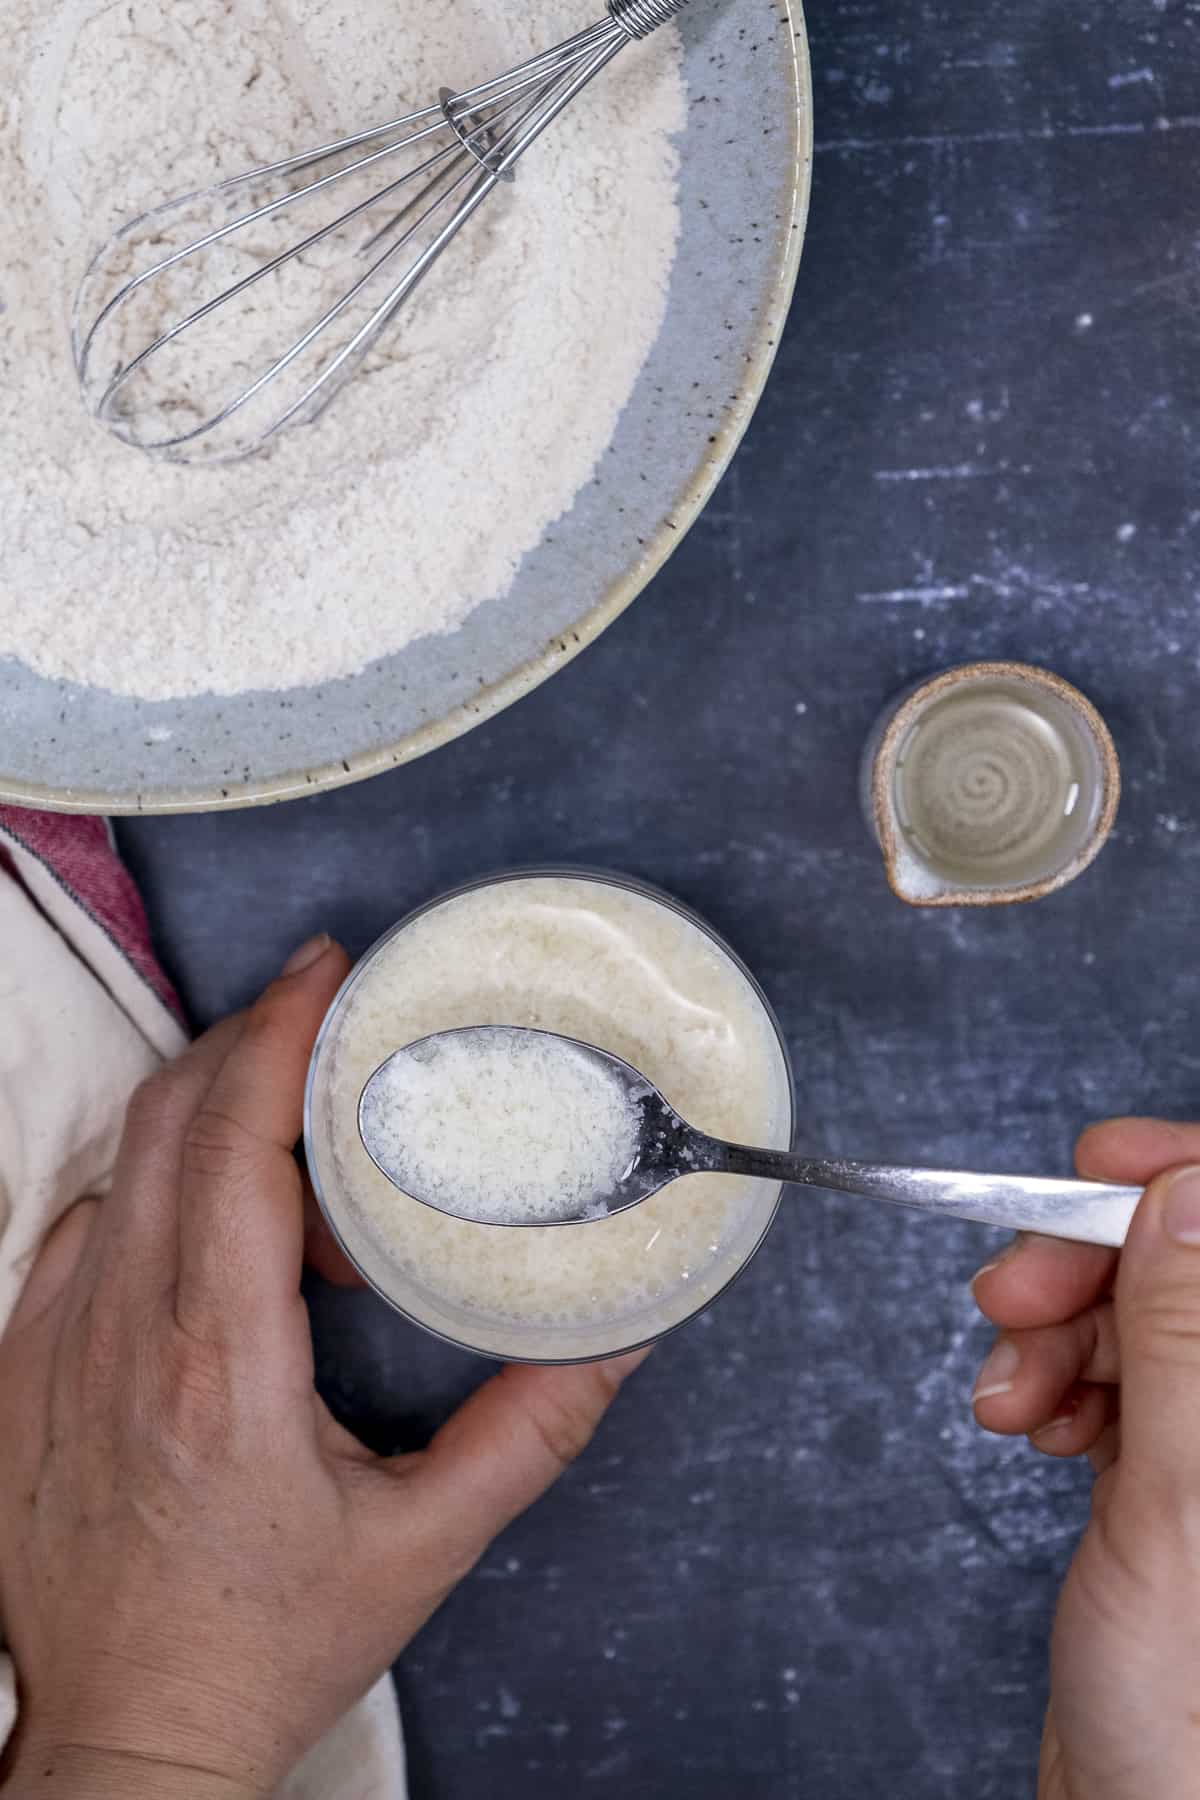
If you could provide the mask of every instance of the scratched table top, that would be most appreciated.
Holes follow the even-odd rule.
[[[515,710],[425,762],[373,783],[266,814],[129,823],[121,838],[147,891],[160,943],[200,1023],[244,1000],[304,934],[328,926],[356,952],[412,904],[487,868],[542,859],[622,866],[673,889],[705,912],[755,966],[779,1009],[796,1061],[805,1141],[831,1149],[1050,1171],[1065,1168],[1076,1128],[1114,1109],[1200,1115],[1195,882],[1200,844],[1195,541],[1199,523],[1196,196],[1200,15],[1192,0],[1119,0],[1079,9],[1051,0],[816,0],[812,26],[818,150],[811,230],[790,330],[764,406],[716,501],[645,598],[580,661]],[[657,1351],[583,1461],[541,1507],[510,1531],[398,1666],[416,1800],[589,1795],[1013,1800],[1032,1791],[1051,1607],[1088,1502],[1085,1474],[975,1433],[967,1397],[985,1341],[965,1281],[992,1246],[987,1234],[810,1194],[790,1199],[759,1261],[719,1307]],[[982,914],[908,912],[891,899],[855,808],[855,758],[878,707],[911,677],[981,655],[1037,660],[1079,683],[1111,721],[1127,784],[1116,838],[1087,877],[1041,906]],[[416,1443],[485,1370],[402,1324],[368,1296],[312,1293],[322,1387],[337,1411],[380,1447]]]

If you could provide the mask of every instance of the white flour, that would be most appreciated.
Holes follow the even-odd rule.
[[[0,655],[13,654],[41,673],[151,698],[296,686],[348,674],[425,634],[452,631],[478,603],[507,590],[519,564],[594,472],[661,324],[678,231],[675,134],[685,119],[675,28],[623,54],[529,154],[513,187],[498,191],[432,274],[392,339],[385,367],[352,385],[317,428],[287,435],[268,456],[217,468],[169,467],[114,442],[83,415],[69,349],[70,300],[88,256],[119,222],[160,198],[428,103],[442,86],[465,86],[565,37],[603,12],[596,0],[407,0],[358,0],[343,8],[311,0],[4,0],[0,18],[0,470]]]
[[[637,1151],[639,1116],[619,1076],[587,1050],[557,1036],[503,1028],[447,1032],[391,1057],[369,1082],[360,1105],[362,1128],[376,1161],[406,1195],[473,1222],[513,1226],[551,1223],[588,1214],[600,1219]]]

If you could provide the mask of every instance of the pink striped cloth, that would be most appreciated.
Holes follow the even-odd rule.
[[[53,814],[0,805],[0,855],[9,871],[38,898],[39,881],[31,863],[89,918],[173,1018],[183,1024],[183,1012],[178,998],[154,954],[146,914],[137,888],[118,856],[109,822],[99,817]]]

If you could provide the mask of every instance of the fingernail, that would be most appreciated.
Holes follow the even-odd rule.
[[[329,933],[322,933],[311,938],[292,953],[283,967],[282,973],[285,977],[301,973],[312,966],[326,953],[332,941]]]
[[[1020,1363],[1020,1356],[1014,1341],[1003,1337],[995,1345],[982,1367],[972,1397],[972,1406],[984,1399],[1009,1392]]]
[[[1009,1261],[1021,1247],[1023,1240],[1019,1235],[1001,1254],[979,1268],[971,1279],[969,1285],[970,1289],[973,1293],[978,1282],[986,1275]]]
[[[1182,1245],[1194,1247],[1200,1246],[1200,1167],[1189,1167],[1178,1171],[1170,1177],[1163,1209],[1164,1226],[1169,1236]]]
[[[1030,1434],[1035,1441],[1053,1437],[1075,1422],[1076,1414],[1065,1414],[1054,1419]]]

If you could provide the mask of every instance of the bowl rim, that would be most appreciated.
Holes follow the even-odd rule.
[[[191,788],[166,786],[145,795],[99,787],[62,788],[20,780],[0,769],[0,802],[57,812],[133,816],[244,810],[347,786],[418,759],[498,715],[569,663],[625,611],[660,570],[701,513],[728,468],[755,411],[772,368],[797,279],[809,211],[813,154],[812,76],[803,0],[782,0],[792,59],[797,149],[790,204],[779,226],[780,254],[775,283],[758,312],[755,347],[744,380],[702,458],[634,568],[623,573],[568,632],[551,638],[540,651],[449,711],[397,739],[351,757],[260,778],[224,793],[218,785]]]
[[[357,960],[330,1003],[314,1044],[305,1078],[302,1137],[305,1165],[318,1208],[339,1249],[372,1292],[408,1323],[453,1348],[494,1361],[560,1367],[605,1361],[651,1348],[706,1314],[738,1281],[756,1259],[777,1220],[783,1199],[783,1184],[779,1183],[774,1202],[755,1241],[730,1275],[708,1298],[674,1323],[646,1338],[593,1355],[566,1357],[523,1357],[484,1349],[444,1332],[407,1309],[373,1279],[346,1243],[329,1206],[312,1153],[313,1107],[317,1068],[325,1043],[349,993],[377,956],[399,934],[433,910],[473,892],[516,881],[554,879],[590,882],[633,892],[662,905],[698,929],[742,976],[761,1005],[782,1057],[789,1107],[788,1143],[794,1145],[797,1127],[797,1098],[795,1072],[786,1034],[769,998],[755,974],[715,926],[693,907],[655,884],[624,872],[583,865],[548,864],[502,868],[473,877],[416,906],[376,938]]]

